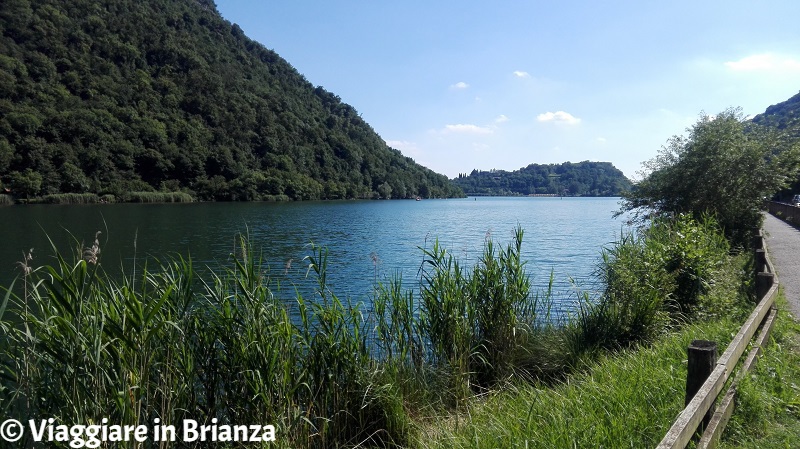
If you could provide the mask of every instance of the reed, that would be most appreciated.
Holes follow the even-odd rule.
[[[187,193],[183,192],[129,192],[120,196],[120,200],[123,202],[144,203],[184,203],[193,202],[194,198]]]
[[[384,446],[403,441],[408,425],[395,391],[370,357],[361,306],[342,302],[331,293],[325,302],[312,302],[298,296],[299,321],[290,316],[289,307],[274,297],[272,281],[244,242],[243,259],[235,259],[232,267],[206,279],[198,279],[192,261],[178,256],[146,265],[136,278],[124,276],[119,282],[104,274],[98,240],[90,247],[84,249],[79,260],[69,261],[56,251],[56,263],[24,271],[25,292],[16,292],[11,285],[5,292],[2,340],[9,342],[1,351],[3,372],[2,409],[18,419],[32,416],[72,423],[92,423],[106,416],[110,422],[126,425],[151,424],[156,417],[165,425],[175,425],[188,418],[204,423],[270,423],[278,426],[282,441],[290,446],[326,447],[367,441]],[[321,291],[325,291],[326,259],[310,258]]]
[[[100,202],[100,198],[98,195],[91,193],[64,193],[60,194],[49,194],[42,197],[39,202],[47,204],[94,204]]]
[[[12,196],[7,194],[0,194],[0,206],[11,205],[15,204],[14,200]]]

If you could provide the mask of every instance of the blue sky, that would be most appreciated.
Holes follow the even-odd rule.
[[[221,16],[239,25],[249,37],[276,51],[315,85],[321,85],[355,108],[386,142],[422,164],[451,178],[478,168],[514,170],[532,163],[609,161],[635,179],[643,161],[653,158],[670,136],[683,133],[702,113],[715,114],[729,107],[740,107],[745,115],[755,114],[800,92],[800,4],[797,0],[765,1],[497,1],[457,1],[216,0]]]

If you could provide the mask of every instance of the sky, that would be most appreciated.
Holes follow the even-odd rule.
[[[800,4],[797,0],[733,1],[676,0],[649,1],[417,0],[389,1],[346,0],[215,0],[222,17],[242,27],[246,35],[282,56],[314,85],[324,87],[355,108],[387,143],[426,167],[452,178],[461,173],[492,169],[515,170],[528,165],[585,161],[610,161],[631,179],[641,179],[641,163],[654,157],[672,135],[681,135],[702,116],[738,106],[745,117],[763,112],[769,106],[786,100],[800,91]]]

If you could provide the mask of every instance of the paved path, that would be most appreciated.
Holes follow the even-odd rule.
[[[800,231],[768,213],[765,216],[764,229],[770,258],[775,267],[779,280],[789,304],[789,310],[796,319],[800,319]]]

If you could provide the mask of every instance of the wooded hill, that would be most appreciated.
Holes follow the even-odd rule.
[[[459,186],[469,195],[482,195],[505,196],[542,194],[573,196],[619,196],[622,192],[631,188],[631,183],[622,172],[608,162],[585,162],[541,165],[533,164],[512,172],[501,170],[482,171],[474,170],[468,175],[462,174],[452,181]]]
[[[785,101],[768,107],[764,113],[757,115],[750,120],[757,124],[771,127],[784,132],[790,137],[794,139],[800,139],[800,92],[789,99]]]
[[[19,197],[71,192],[121,195],[133,191],[183,191],[205,200],[308,199],[457,196],[462,194],[446,177],[423,167],[386,145],[354,108],[323,88],[314,86],[277,54],[245,36],[240,27],[221,18],[212,0],[3,0],[0,10],[0,182]]]
[[[751,119],[752,122],[770,128],[776,132],[779,143],[777,147],[786,148],[800,144],[800,92],[784,102],[769,106],[764,113],[757,115]],[[776,195],[776,200],[789,201],[794,194],[800,193],[800,179],[791,182],[789,187],[780,191]]]

